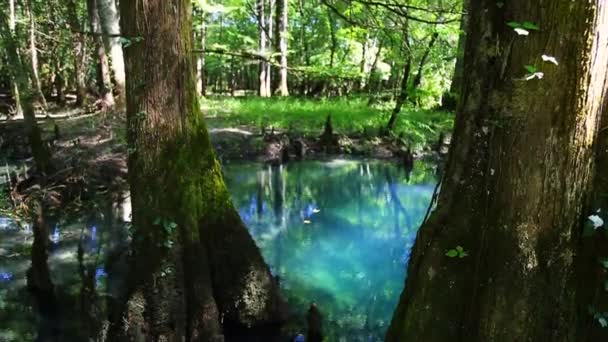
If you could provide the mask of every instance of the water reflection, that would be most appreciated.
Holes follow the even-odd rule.
[[[80,341],[95,340],[100,333],[103,320],[107,315],[107,302],[120,292],[116,287],[123,289],[124,267],[125,259],[115,256],[126,254],[126,228],[109,206],[94,210],[87,214],[77,214],[84,216],[57,219],[39,216],[33,225],[21,227],[15,222],[6,218],[0,219],[0,323],[0,341]],[[106,265],[111,265],[121,280],[112,282],[106,271]]]
[[[291,307],[295,309],[295,319],[290,328],[293,336],[305,331],[304,315],[311,302],[315,302],[323,314],[326,334],[333,342],[341,339],[373,341],[382,339],[403,286],[405,271],[418,226],[424,215],[433,192],[435,182],[433,168],[421,162],[410,173],[391,163],[334,160],[327,162],[301,162],[279,167],[270,167],[257,164],[238,164],[225,166],[226,179],[235,204],[275,275],[279,280]]]

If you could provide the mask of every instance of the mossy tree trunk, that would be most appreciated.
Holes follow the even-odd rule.
[[[419,232],[412,254],[405,288],[387,334],[386,341],[582,341],[582,327],[593,319],[580,307],[586,307],[583,293],[594,288],[576,286],[577,259],[580,255],[581,226],[584,202],[593,179],[595,147],[606,86],[606,69],[608,61],[608,9],[605,1],[552,1],[543,3],[518,0],[506,2],[500,8],[494,0],[471,1],[462,98],[457,115],[453,143],[436,208]],[[540,30],[530,30],[529,36],[519,36],[505,23],[524,20],[538,23]],[[524,65],[535,65],[544,78],[527,77]],[[451,258],[445,253],[461,245],[467,256]],[[542,61],[543,54],[555,57],[560,65]]]
[[[121,2],[121,26],[125,37],[142,37],[123,50],[125,54],[129,153],[129,180],[132,197],[134,233],[128,295],[113,321],[108,337],[109,341],[131,339],[181,341],[215,341],[235,330],[245,331],[275,322],[278,299],[277,287],[259,251],[233,206],[222,177],[220,166],[214,154],[197,100],[194,57],[192,57],[191,4],[189,0],[135,0]]]

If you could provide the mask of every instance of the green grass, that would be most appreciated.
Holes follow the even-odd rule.
[[[201,100],[201,104],[211,126],[230,127],[228,126],[273,127],[280,129],[291,129],[306,134],[318,134],[322,131],[327,115],[331,114],[334,132],[349,135],[355,134],[376,135],[381,127],[385,127],[389,118],[393,103],[388,103],[382,106],[368,107],[366,99],[354,98],[324,99],[320,100],[291,98],[269,98],[250,97],[246,98],[210,98]],[[405,107],[399,115],[399,119],[394,133],[403,137],[414,145],[423,144],[436,140],[440,132],[447,132],[451,130],[453,123],[453,115],[447,112],[417,109]]]

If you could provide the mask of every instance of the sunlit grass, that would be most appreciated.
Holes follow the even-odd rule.
[[[316,134],[322,131],[327,116],[331,114],[333,127],[336,133],[374,135],[378,134],[379,129],[385,127],[388,121],[392,107],[392,102],[379,106],[368,106],[365,98],[312,99],[290,98],[270,98],[249,97],[245,98],[216,98],[204,99],[200,102],[207,117],[212,119],[221,119],[219,123],[212,122],[221,126],[235,126],[242,125],[254,127],[274,127],[280,129],[290,129],[307,134]],[[452,129],[453,121],[453,114],[443,111],[425,110],[405,107],[400,114],[395,131],[395,135],[401,135],[412,143],[424,143],[435,140],[441,131],[446,132]]]

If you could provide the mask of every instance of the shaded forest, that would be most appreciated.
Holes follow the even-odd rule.
[[[0,341],[601,341],[608,338],[608,215],[606,167],[608,156],[608,10],[605,1],[385,0],[4,0],[0,9],[0,323]]]

